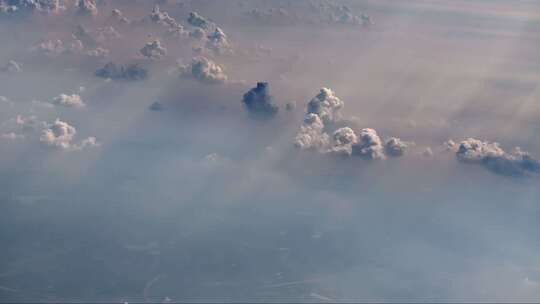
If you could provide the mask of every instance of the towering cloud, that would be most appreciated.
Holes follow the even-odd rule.
[[[344,105],[343,101],[338,98],[331,89],[326,88],[322,88],[319,94],[311,100],[308,104],[308,113],[318,114],[325,124],[335,122],[341,119],[341,115],[340,111]]]
[[[336,123],[342,122],[341,111],[344,106],[344,102],[334,94],[333,90],[326,88],[322,88],[317,96],[310,100],[307,106],[307,115],[295,139],[295,146],[305,149],[309,149],[316,148],[319,152],[326,153],[335,153],[350,156],[359,156],[365,159],[375,160],[378,159],[385,159],[386,155],[394,157],[398,157],[404,155],[409,145],[409,143],[403,141],[398,138],[392,137],[384,145],[376,130],[369,128],[363,128],[358,134],[350,127],[341,127],[335,131]],[[332,138],[332,142],[330,142],[328,133],[333,134]]]
[[[180,67],[181,76],[185,76],[192,77],[202,82],[214,84],[219,83],[223,83],[227,82],[228,78],[224,71],[223,67],[214,62],[206,57],[201,56],[192,59],[192,61],[189,65],[181,66]]]
[[[491,143],[472,138],[468,138],[460,143],[456,153],[457,159],[462,162],[479,164],[491,171],[498,174],[510,176],[522,176],[531,173],[540,173],[540,162],[531,157],[529,153],[523,151],[517,146],[511,153],[507,153],[500,147],[498,143]]]
[[[301,149],[314,150],[321,152],[325,152],[329,144],[329,138],[328,134],[324,130],[324,124],[319,115],[312,113],[308,113],[305,117],[303,123],[300,127],[300,129],[296,136],[294,142],[295,146]]]
[[[267,82],[258,82],[256,87],[251,89],[243,95],[242,103],[251,115],[258,118],[271,118],[275,116],[278,112],[278,108],[273,102],[272,97],[269,93],[269,86]]]

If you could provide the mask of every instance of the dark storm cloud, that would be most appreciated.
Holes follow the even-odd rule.
[[[95,73],[97,77],[116,80],[123,80],[134,81],[143,80],[148,77],[148,71],[140,65],[136,64],[128,64],[126,65],[116,64],[112,62],[108,62],[103,68],[98,69]]]
[[[210,27],[211,23],[211,22],[207,20],[207,19],[200,15],[196,12],[190,12],[189,16],[187,20],[190,25],[203,29],[207,29]]]
[[[274,104],[273,99],[269,92],[269,84],[266,82],[258,82],[256,87],[253,88],[243,95],[242,102],[245,107],[252,116],[257,118],[261,118],[265,119],[274,117],[278,112],[278,107]]]

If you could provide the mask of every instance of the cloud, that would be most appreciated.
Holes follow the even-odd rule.
[[[1,126],[3,131],[6,132],[28,133],[37,131],[41,129],[46,126],[46,122],[39,121],[35,115],[28,116],[18,115],[16,117],[8,120],[4,122]]]
[[[53,100],[53,104],[60,105],[67,107],[71,107],[80,108],[85,106],[85,104],[82,100],[80,96],[81,95],[74,94],[70,95],[64,94],[60,94],[60,95],[54,98]]]
[[[85,47],[95,47],[97,44],[97,42],[91,34],[86,28],[81,25],[78,25],[76,29],[73,33],[73,36],[77,39],[81,41]]]
[[[25,137],[25,136],[21,134],[17,134],[13,132],[9,132],[7,133],[0,133],[0,139],[3,140],[17,140],[24,139]]]
[[[56,13],[66,8],[62,4],[61,6],[60,0],[0,0],[0,13],[8,14],[27,13],[39,12],[52,13]]]
[[[167,54],[167,49],[162,46],[159,40],[154,40],[154,41],[146,43],[144,47],[140,49],[140,53],[145,57],[151,59],[159,59],[163,57]]]
[[[433,157],[434,154],[431,148],[432,147],[426,147],[422,153],[422,156],[427,157]]]
[[[358,143],[358,138],[353,129],[349,127],[344,127],[338,129],[334,132],[333,137],[334,144],[330,151],[334,153],[348,155],[349,157],[352,153],[352,147]]]
[[[224,71],[223,67],[219,65],[211,60],[202,56],[198,56],[200,57],[193,58],[191,64],[184,66],[180,66],[181,76],[188,76],[198,80],[202,82],[214,84],[223,83],[227,82],[228,78]]]
[[[189,16],[187,20],[190,25],[203,29],[208,29],[211,23],[202,16],[200,15],[196,12],[190,12]]]
[[[77,14],[83,16],[95,16],[99,13],[98,12],[97,6],[95,0],[78,0],[77,7]]]
[[[206,31],[202,29],[198,28],[195,28],[193,31],[189,32],[189,37],[194,39],[199,40],[205,38],[206,34]]]
[[[304,149],[315,149],[322,153],[335,153],[350,156],[359,156],[365,159],[375,160],[380,159],[386,159],[386,155],[394,157],[398,157],[404,155],[406,151],[412,143],[405,142],[398,138],[392,137],[384,144],[375,129],[370,128],[362,128],[358,134],[353,128],[347,126],[341,127],[336,130],[336,126],[346,123],[342,118],[341,112],[344,106],[344,102],[329,88],[322,88],[317,96],[310,100],[307,106],[307,110],[308,114],[295,138],[295,146]],[[333,134],[332,139],[332,143],[329,142],[329,133]]]
[[[472,138],[468,138],[460,143],[455,155],[459,161],[466,163],[479,164],[491,171],[500,175],[513,176],[522,176],[531,173],[540,173],[540,162],[530,156],[528,152],[522,151],[518,146],[510,153],[505,152],[497,142],[492,143]]]
[[[111,13],[111,18],[116,21],[122,24],[130,24],[131,22],[129,19],[124,16],[122,12],[118,9],[113,9]]]
[[[267,82],[258,82],[256,87],[251,89],[243,95],[242,103],[251,115],[258,118],[271,118],[275,116],[278,112],[278,108],[273,102],[272,97],[269,93],[269,86]]]
[[[54,57],[62,54],[69,53],[80,53],[84,49],[84,45],[80,40],[76,39],[72,40],[69,44],[59,39],[53,40],[46,40],[39,43],[32,47],[32,51],[48,56]]]
[[[206,47],[207,48],[219,54],[223,53],[232,52],[232,50],[226,34],[225,34],[221,28],[217,27],[216,28],[212,33],[211,33],[207,36],[207,40]]]
[[[392,137],[386,141],[385,146],[385,151],[386,155],[393,157],[399,157],[404,155],[409,147],[410,143],[405,142],[400,139],[395,137]]]
[[[177,26],[177,23],[175,19],[169,16],[167,12],[162,12],[160,9],[159,5],[155,5],[149,17],[149,20],[153,22],[161,25],[170,26]]]
[[[14,60],[10,60],[4,67],[0,68],[0,72],[11,73],[17,73],[22,71],[21,65],[15,61]]]
[[[377,133],[374,129],[369,128],[365,128],[360,131],[359,142],[352,146],[352,154],[360,156],[367,159],[385,159],[384,148],[381,140]]]
[[[313,10],[317,12],[320,17],[322,22],[332,24],[355,25],[369,26],[374,24],[370,16],[366,14],[362,14],[359,16],[354,14],[352,10],[346,5],[337,4],[330,2],[324,2],[317,5],[315,4],[312,5]]]
[[[329,138],[328,134],[324,130],[324,124],[318,114],[312,113],[308,113],[305,117],[299,131],[296,136],[294,142],[295,146],[301,149],[311,150],[315,150],[321,152],[326,151],[329,144]]]
[[[102,59],[108,57],[110,52],[108,50],[101,47],[98,47],[98,48],[86,51],[86,55],[90,57],[98,58]]]
[[[156,4],[147,19],[142,21],[143,23],[147,20],[152,23],[160,25],[166,27],[166,35],[178,38],[187,36],[189,34],[183,29],[185,28],[166,12],[161,11],[160,7]]]
[[[155,111],[159,112],[164,110],[164,107],[162,103],[158,102],[156,102],[152,103],[149,107],[149,108],[151,111]]]
[[[106,27],[101,27],[96,30],[95,32],[96,40],[103,43],[104,42],[114,40],[118,40],[116,39],[122,38],[122,36],[114,27],[110,26],[104,26]]]
[[[112,62],[108,62],[103,68],[98,69],[95,73],[96,77],[118,80],[136,81],[145,79],[148,77],[148,73],[146,69],[137,64],[119,65]]]
[[[335,122],[341,119],[341,114],[340,112],[344,105],[343,101],[338,98],[331,89],[326,88],[322,88],[319,94],[311,100],[308,104],[308,113],[318,114],[325,124]]]
[[[47,146],[56,148],[64,150],[80,150],[89,147],[94,147],[99,145],[95,137],[89,137],[85,139],[79,144],[74,144],[73,142],[74,138],[77,133],[76,128],[70,125],[66,122],[56,119],[53,123],[48,125],[46,128],[42,130],[42,133],[39,139],[41,143],[45,144]]]

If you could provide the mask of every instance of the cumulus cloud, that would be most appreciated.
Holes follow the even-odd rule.
[[[232,52],[232,50],[226,34],[225,34],[221,28],[217,27],[216,28],[216,29],[211,33],[207,36],[207,40],[206,47],[210,50],[214,51],[214,52],[219,54],[222,53]]]
[[[149,16],[149,20],[153,22],[161,25],[170,26],[176,26],[177,24],[176,20],[173,18],[169,16],[167,12],[162,12],[160,9],[159,5],[155,5],[150,15]]]
[[[78,144],[73,143],[74,138],[77,132],[75,128],[66,122],[56,119],[53,123],[48,125],[45,129],[43,129],[39,141],[47,146],[61,149],[66,150],[80,150],[89,147],[98,146],[98,144],[95,137],[89,137],[85,139]]]
[[[395,137],[392,137],[386,141],[385,145],[385,149],[386,155],[393,157],[398,157],[403,156],[406,152],[410,145],[410,143],[405,142],[400,139]]]
[[[145,57],[151,59],[159,59],[163,57],[167,54],[167,49],[162,46],[159,40],[154,40],[154,41],[146,43],[144,47],[140,49],[140,53]]]
[[[137,64],[119,65],[112,62],[108,62],[103,68],[98,69],[95,73],[96,76],[102,78],[118,80],[136,81],[145,79],[148,77],[148,73],[146,69]]]
[[[301,126],[295,138],[295,146],[305,149],[311,149],[316,148],[319,152],[326,153],[333,153],[350,156],[358,156],[363,158],[372,160],[381,159],[386,159],[386,156],[397,157],[404,155],[406,151],[412,143],[403,141],[399,138],[391,137],[385,144],[374,129],[370,128],[363,128],[358,133],[352,128],[348,126],[342,127],[336,130],[336,125],[343,125],[344,121],[341,112],[344,106],[344,102],[330,89],[326,88],[322,88],[319,93],[307,105],[307,111],[308,115]],[[328,134],[333,134],[331,143]]]
[[[359,138],[359,142],[352,146],[352,154],[360,156],[367,159],[385,159],[384,147],[380,138],[375,130],[370,128],[365,128],[360,131]]]
[[[325,124],[335,122],[341,119],[341,112],[340,112],[344,105],[343,101],[337,97],[331,89],[326,88],[322,88],[317,96],[314,97],[308,104],[308,113],[318,114]]]
[[[457,159],[462,162],[479,164],[491,171],[498,174],[510,176],[522,176],[531,173],[540,173],[540,162],[530,156],[530,154],[517,147],[510,153],[505,152],[497,142],[492,143],[472,138],[468,138],[460,143],[457,149],[456,154]]]
[[[243,96],[242,102],[249,113],[255,117],[260,118],[271,118],[275,116],[278,111],[278,107],[273,103],[273,99],[269,92],[269,84],[266,82],[258,82],[256,87],[252,88],[246,93]]]
[[[344,127],[338,129],[334,132],[333,137],[334,144],[330,151],[335,153],[347,155],[352,155],[352,147],[358,143],[358,138],[353,129],[349,127]]]
[[[59,105],[67,107],[71,107],[80,108],[85,106],[85,104],[80,96],[81,95],[75,94],[70,95],[64,94],[60,94],[60,95],[54,98],[53,100],[53,104]]]
[[[224,71],[224,68],[211,60],[202,56],[198,56],[200,57],[193,58],[191,63],[188,65],[180,66],[181,76],[188,76],[198,80],[202,82],[215,84],[218,83],[223,83],[227,82],[228,78]]]
[[[84,48],[83,44],[79,39],[75,39],[70,42],[65,42],[59,39],[53,40],[47,40],[43,41],[32,47],[32,51],[48,56],[54,57],[62,54],[69,53],[80,53]]]
[[[326,151],[330,141],[329,136],[324,130],[324,124],[319,115],[312,113],[308,113],[305,117],[303,123],[300,127],[300,129],[295,138],[294,142],[295,146],[301,149],[311,150],[315,150],[321,152]]]

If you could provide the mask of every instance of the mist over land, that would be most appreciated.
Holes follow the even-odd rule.
[[[271,1],[0,0],[0,263],[0,302],[71,301],[132,301],[136,302],[221,301],[331,302],[340,301],[537,301],[540,296],[539,223],[540,149],[540,56],[540,5],[534,1],[443,0]]]

